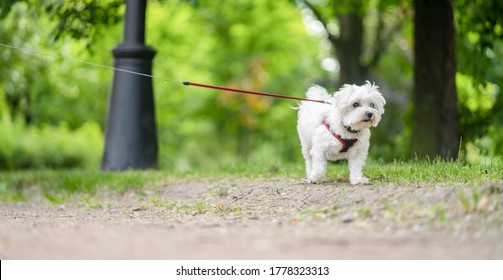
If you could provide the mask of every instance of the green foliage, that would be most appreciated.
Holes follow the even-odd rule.
[[[307,14],[292,1],[243,0],[223,1],[148,1],[146,42],[157,49],[153,74],[169,78],[209,83],[297,96],[301,96],[310,84],[325,80],[333,81],[336,73],[323,70],[320,63],[332,51],[324,38],[309,35],[304,24]],[[52,57],[24,53],[2,47],[0,58],[0,113],[2,137],[0,169],[39,167],[81,167],[98,168],[112,72]],[[285,173],[277,168],[287,162],[297,166],[294,173],[302,174],[302,161],[295,129],[296,111],[291,109],[295,102],[205,90],[154,79],[161,168],[179,171],[210,169],[214,166],[227,166],[228,170],[241,171],[247,168],[258,177]],[[455,1],[457,30],[457,52],[459,72],[457,76],[463,143],[462,158],[471,162],[494,161],[503,153],[503,98],[501,93],[503,70],[503,46],[501,26],[501,1]],[[321,1],[310,0],[329,21],[329,30],[334,36],[339,34],[336,14],[355,11],[364,17],[365,30],[363,63],[372,62],[381,34],[388,34],[385,47],[371,73],[385,94],[388,102],[383,121],[373,132],[370,157],[390,161],[401,157],[408,143],[407,112],[411,106],[413,35],[411,0]],[[11,0],[0,2],[0,42],[105,65],[113,65],[110,50],[122,40],[123,1],[115,0],[99,1]],[[50,157],[60,144],[66,159]],[[379,34],[380,23],[386,32]],[[72,143],[77,143],[78,148],[72,148]]]
[[[465,144],[463,151],[464,158],[470,161],[485,159],[496,158],[503,153],[503,143],[501,142],[503,131],[501,125],[503,121],[500,117],[503,111],[497,105],[497,98],[500,93],[498,85],[491,83],[479,84],[473,76],[469,76],[458,73],[456,78],[458,90],[458,99],[461,118],[460,120]]]
[[[7,16],[11,10],[12,6],[17,2],[24,1],[22,0],[2,0],[0,3],[0,19],[1,19]]]
[[[105,111],[106,102],[99,102],[96,93],[108,87],[105,83],[110,79],[110,75],[98,75],[94,69],[79,68],[70,62],[59,60],[53,57],[43,57],[22,53],[16,50],[3,48],[0,60],[0,169],[51,168],[97,168],[101,156],[103,137],[102,129],[99,124]],[[53,44],[47,41],[51,21],[38,9],[29,5],[28,1],[22,1],[12,7],[9,15],[4,18],[0,27],[0,41],[22,47],[52,53]],[[71,56],[81,49],[80,43],[67,41],[57,44],[64,55]],[[102,98],[106,98],[106,90]],[[102,81],[102,84],[92,82]]]
[[[467,70],[480,81],[484,81],[486,72],[483,66],[489,66],[494,58],[494,53],[495,43],[503,41],[503,21],[501,14],[503,11],[503,2],[499,1],[469,0],[459,0],[455,2],[457,13],[456,13],[459,42],[459,48],[461,52],[475,55],[480,58],[474,64],[467,58],[460,60],[461,68]]]
[[[162,5],[151,2],[147,26],[149,30],[159,31],[148,35],[149,43],[159,47],[155,63],[156,74],[181,80],[190,80],[243,88],[301,96],[309,83],[310,74],[321,71],[316,65],[317,41],[306,34],[296,7],[281,1],[234,1],[225,5],[212,1],[200,1],[196,9],[185,3]],[[263,160],[273,162],[299,159],[298,140],[290,136],[295,132],[296,111],[291,109],[293,102],[191,88],[185,88],[156,81],[156,107],[162,155],[161,165],[169,168],[174,167],[183,170],[199,166],[207,166],[220,162],[228,162],[242,159],[256,161]],[[172,26],[185,26],[181,30]]]
[[[45,10],[51,17],[55,17],[59,19],[58,23],[52,30],[51,34],[57,41],[62,35],[69,34],[72,38],[79,39],[84,39],[88,48],[93,44],[95,39],[101,37],[104,26],[112,25],[118,23],[122,17],[122,10],[118,8],[123,6],[123,1],[119,0],[102,0],[98,1],[92,0],[62,1],[50,0],[43,3]]]
[[[103,125],[105,117],[110,82],[112,75],[111,71],[102,70],[69,61],[41,55],[36,55],[2,47],[2,54],[0,58],[0,117],[8,116],[13,119],[21,119],[28,125],[57,125],[61,122],[66,122],[71,129],[75,129],[90,119]],[[31,49],[54,55],[59,55],[86,60],[91,60],[96,63],[110,65],[112,61],[109,51],[119,39],[120,35],[106,37],[101,41],[102,51],[94,55],[84,52],[84,43],[67,39],[54,43],[48,41],[50,30],[53,23],[43,12],[22,2],[14,6],[9,16],[2,20],[0,27],[0,41],[24,48]],[[119,31],[118,27],[108,27],[113,33]]]
[[[503,87],[503,39],[503,20],[501,16],[503,12],[503,1],[471,1],[461,0],[454,2],[456,10],[455,17],[457,25],[457,57],[458,71],[457,82],[461,120],[461,128],[464,139],[467,158],[471,160],[475,158],[481,159],[503,154],[503,95],[500,91]]]
[[[95,169],[98,165],[101,157],[103,141],[103,136],[100,127],[95,123],[91,122],[85,123],[77,129],[71,131],[64,123],[56,127],[46,125],[39,128],[33,126],[29,127],[20,122],[11,122],[5,119],[0,122],[0,160],[0,170],[3,169],[11,170],[15,169],[50,168],[86,168]]]

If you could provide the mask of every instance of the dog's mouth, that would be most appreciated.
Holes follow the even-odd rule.
[[[371,118],[365,118],[367,119],[363,119],[362,122],[369,123],[373,124],[371,123],[373,123],[373,119]]]
[[[375,115],[371,112],[367,112],[364,117],[362,121],[362,122],[366,122],[366,123],[370,122],[372,124],[374,120],[373,116]]]

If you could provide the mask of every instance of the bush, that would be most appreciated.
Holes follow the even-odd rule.
[[[32,127],[19,122],[13,122],[4,119],[1,123],[0,130],[0,170],[6,170],[36,168],[94,168],[98,167],[103,148],[103,134],[98,124],[93,122],[89,122],[85,123],[76,130],[71,130],[64,124],[54,127],[55,126]]]

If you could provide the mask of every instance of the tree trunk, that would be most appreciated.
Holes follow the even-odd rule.
[[[457,98],[455,80],[456,69],[455,60],[455,35],[453,19],[453,4],[451,0],[415,0],[414,36],[415,44],[414,84],[413,97],[413,110],[411,148],[411,153],[420,157],[434,157],[439,156],[443,159],[456,159],[458,155],[459,143],[459,127],[457,107]]]
[[[363,48],[363,21],[362,17],[355,14],[346,14],[338,16],[341,33],[335,44],[335,49],[340,65],[340,73],[339,86],[346,83],[353,84],[362,84],[366,79],[366,75],[364,67],[360,59],[361,59]]]

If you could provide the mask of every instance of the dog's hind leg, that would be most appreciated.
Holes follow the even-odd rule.
[[[312,171],[312,158],[310,152],[311,148],[309,144],[308,146],[307,143],[302,143],[302,152],[305,162],[306,177],[309,178],[310,175]]]
[[[327,160],[325,157],[324,151],[322,150],[313,149],[311,150],[311,154],[312,166],[311,171],[308,175],[308,181],[312,183],[321,183],[323,180],[326,174],[327,164]]]

